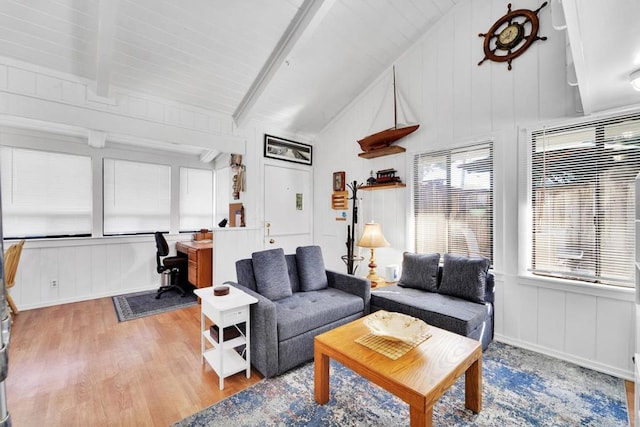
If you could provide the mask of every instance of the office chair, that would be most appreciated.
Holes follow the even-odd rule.
[[[181,294],[183,298],[186,294],[186,285],[187,281],[185,280],[187,272],[188,260],[186,257],[176,256],[167,256],[169,253],[169,247],[167,242],[161,232],[155,232],[155,238],[157,250],[156,254],[157,270],[158,274],[168,274],[164,272],[169,270],[170,278],[168,284],[162,283],[156,294],[158,300],[163,293],[174,290]]]
[[[5,251],[4,258],[4,274],[6,294],[5,294],[7,302],[14,315],[18,315],[18,310],[9,292],[9,288],[13,287],[15,283],[15,277],[22,250],[25,240],[21,240],[20,242],[12,245]]]

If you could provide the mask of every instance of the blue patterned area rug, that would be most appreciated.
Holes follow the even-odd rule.
[[[111,297],[119,322],[137,319],[142,317],[161,313],[187,307],[192,306],[197,304],[197,298],[190,288],[183,298],[179,293],[173,291],[162,294],[160,298],[156,300],[157,290],[139,292]]]
[[[496,342],[489,346],[483,357],[483,409],[478,415],[464,408],[464,377],[460,378],[435,404],[433,414],[433,426],[628,426],[626,399],[623,380],[533,352]],[[313,362],[276,378],[264,380],[175,424],[175,427],[198,426],[409,426],[409,406],[399,399],[332,360],[330,378],[330,401],[325,405],[316,405],[313,395]]]

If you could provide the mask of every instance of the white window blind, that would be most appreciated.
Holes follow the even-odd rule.
[[[183,168],[180,168],[180,231],[196,231],[204,228],[211,229],[213,222],[213,171],[200,169],[188,168]]]
[[[635,248],[634,217],[635,213],[634,180],[640,169],[640,115],[630,115],[571,126],[540,130],[532,133],[531,143],[532,253],[531,266],[533,273],[613,285],[634,286],[634,264]]]
[[[414,155],[413,211],[415,236],[415,250],[419,253],[449,253],[468,256],[481,256],[493,261],[493,142],[483,142],[468,146],[444,151],[421,153]]]
[[[104,235],[147,233],[158,231],[169,231],[170,227],[171,183],[171,166],[111,159],[104,159],[103,165],[104,229]]]
[[[4,238],[50,237],[91,235],[92,221],[92,177],[90,157],[84,156],[8,147],[0,147],[3,221]]]

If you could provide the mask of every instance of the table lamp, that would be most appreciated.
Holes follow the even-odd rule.
[[[357,245],[361,247],[368,248],[370,249],[370,260],[368,266],[370,270],[367,279],[371,281],[371,286],[376,287],[379,283],[383,283],[385,279],[377,275],[375,269],[377,266],[375,262],[374,251],[375,248],[390,246],[389,242],[384,238],[381,228],[381,225],[372,221],[373,222],[366,223],[361,237]]]

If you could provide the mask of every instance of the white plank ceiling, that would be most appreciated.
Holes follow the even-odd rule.
[[[0,55],[92,80],[98,95],[108,97],[110,88],[118,87],[158,96],[232,116],[241,124],[254,120],[273,121],[292,131],[312,135],[318,132],[359,93],[388,67],[437,20],[460,0],[325,0],[29,0],[3,0],[0,4]]]
[[[269,122],[291,132],[313,136],[323,129],[338,113],[453,7],[471,0],[74,0],[1,0],[0,5],[0,55],[95,81],[96,95],[107,97],[114,86],[195,106],[233,117],[240,126],[255,120]],[[632,99],[611,98],[607,84],[627,85],[628,73],[639,67],[638,26],[633,22],[638,10],[638,0],[617,0],[610,2],[583,2],[564,0],[575,7],[576,12],[567,19],[569,25],[581,28],[582,33],[568,30],[573,49],[584,53],[576,62],[576,72],[588,112],[638,102]],[[595,23],[606,16],[607,27]],[[623,61],[613,69],[614,59]],[[617,52],[616,59],[606,56]]]

